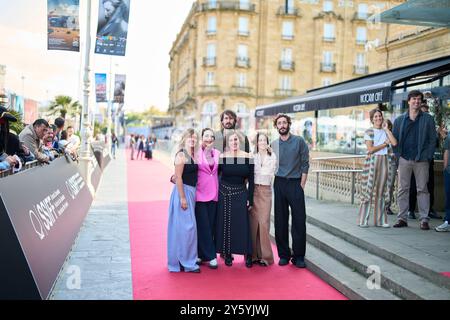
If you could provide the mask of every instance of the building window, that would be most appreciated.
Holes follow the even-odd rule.
[[[239,0],[239,8],[242,10],[250,10],[250,1],[248,0]]]
[[[214,44],[208,44],[207,49],[207,57],[210,58],[215,58],[216,56],[216,45]]]
[[[368,73],[368,67],[366,61],[366,54],[364,53],[357,53],[356,57],[356,61],[354,69],[354,74],[356,74],[363,75]]]
[[[357,14],[359,19],[367,19],[368,15],[368,5],[364,3],[360,3],[358,6],[358,10]]]
[[[209,86],[214,86],[215,84],[215,73],[213,72],[207,72],[206,79],[206,85]]]
[[[356,65],[359,66],[366,66],[366,57],[364,53],[357,53],[356,60]]]
[[[248,57],[248,47],[247,45],[239,44],[238,47],[238,58],[245,59],[249,58]]]
[[[357,44],[364,45],[366,44],[367,40],[367,29],[364,27],[358,27],[357,29],[356,40]]]
[[[323,11],[326,12],[332,12],[333,10],[333,1],[328,0],[324,0],[323,5]]]
[[[333,53],[329,51],[324,51],[323,54],[323,60],[321,64],[321,71],[324,72],[335,72],[335,63],[333,63]]]
[[[210,16],[212,17],[208,17],[208,21],[207,34],[216,34],[217,30],[217,20],[215,16]]]
[[[248,56],[248,46],[246,45],[241,44],[239,45],[238,46],[236,62],[236,66],[248,68],[250,65],[250,60]]]
[[[322,85],[323,87],[330,86],[332,84],[332,80],[329,78],[323,78],[322,81]]]
[[[292,49],[290,48],[283,48],[281,54],[280,69],[283,70],[294,70],[294,66],[292,54]]]
[[[292,40],[294,37],[294,26],[292,21],[284,21],[282,27],[282,38],[288,40]]]
[[[286,0],[284,6],[284,13],[289,14],[293,14],[295,13],[294,0]]]
[[[212,9],[213,8],[217,8],[217,1],[215,0],[208,0],[208,7]]]
[[[248,36],[249,34],[249,19],[246,17],[239,17],[239,23],[238,34],[244,36]]]
[[[210,101],[205,103],[203,107],[202,118],[202,127],[205,128],[213,128],[213,125],[217,122],[215,118],[216,118],[217,114],[217,106],[215,102]]]
[[[245,73],[238,73],[237,78],[237,86],[240,87],[246,87],[247,81],[247,77]]]
[[[335,39],[335,37],[334,24],[326,23],[324,25],[324,41],[334,41]]]
[[[211,43],[207,45],[207,55],[205,59],[204,60],[204,65],[208,66],[212,66],[216,65],[216,44],[213,44]]]
[[[283,90],[290,90],[291,88],[291,77],[289,76],[282,76],[280,80],[280,88]]]

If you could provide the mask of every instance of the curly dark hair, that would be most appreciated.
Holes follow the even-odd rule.
[[[291,117],[286,114],[280,113],[278,113],[273,122],[274,127],[276,128],[277,126],[277,121],[281,118],[286,118],[286,119],[290,127],[292,123]]]

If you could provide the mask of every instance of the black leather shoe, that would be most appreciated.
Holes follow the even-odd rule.
[[[301,268],[305,268],[306,266],[305,261],[304,263],[304,258],[302,257],[295,257],[291,259],[292,265],[293,263],[296,267]]]
[[[188,271],[185,272],[194,273],[200,273],[200,271],[201,273],[200,268],[197,269]]]
[[[251,268],[253,264],[252,260],[252,256],[251,255],[247,255],[246,258],[246,262],[245,264],[247,268]]]
[[[429,214],[428,215],[429,218],[436,219],[442,219],[442,217],[433,210],[430,210]]]
[[[230,255],[225,255],[225,265],[228,266],[232,266],[233,260],[232,261],[232,256]]]
[[[409,211],[408,215],[408,219],[416,219],[415,213],[411,211]]]
[[[285,258],[280,258],[279,263],[278,262],[279,266],[284,266],[289,264],[289,260]]]
[[[398,220],[396,224],[393,225],[394,228],[397,228],[408,227],[408,225],[405,221],[401,220]]]

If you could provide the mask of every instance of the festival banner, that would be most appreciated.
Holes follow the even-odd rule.
[[[95,76],[96,99],[97,104],[98,103],[103,102],[107,102],[107,95],[106,88],[107,84],[106,83],[107,79],[107,75],[105,74],[96,73]]]
[[[48,27],[48,50],[57,50],[74,51],[79,52],[80,48],[79,11],[79,0],[48,0],[48,15],[47,19]]]
[[[126,75],[116,74],[115,77],[114,97],[114,102],[116,103],[123,104],[124,102],[125,91]]]
[[[97,31],[95,53],[108,55],[125,56],[127,39],[130,4],[130,0],[101,0],[99,3],[99,11]]]

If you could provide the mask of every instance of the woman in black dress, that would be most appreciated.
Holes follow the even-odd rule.
[[[220,184],[219,185],[219,196],[217,216],[216,243],[217,252],[223,254],[225,258],[225,263],[228,267],[232,265],[232,254],[244,254],[247,267],[252,267],[252,248],[249,213],[253,204],[254,178],[254,166],[252,157],[250,154],[240,150],[240,145],[244,138],[237,132],[233,132],[226,137],[226,152],[221,155],[219,167]]]

